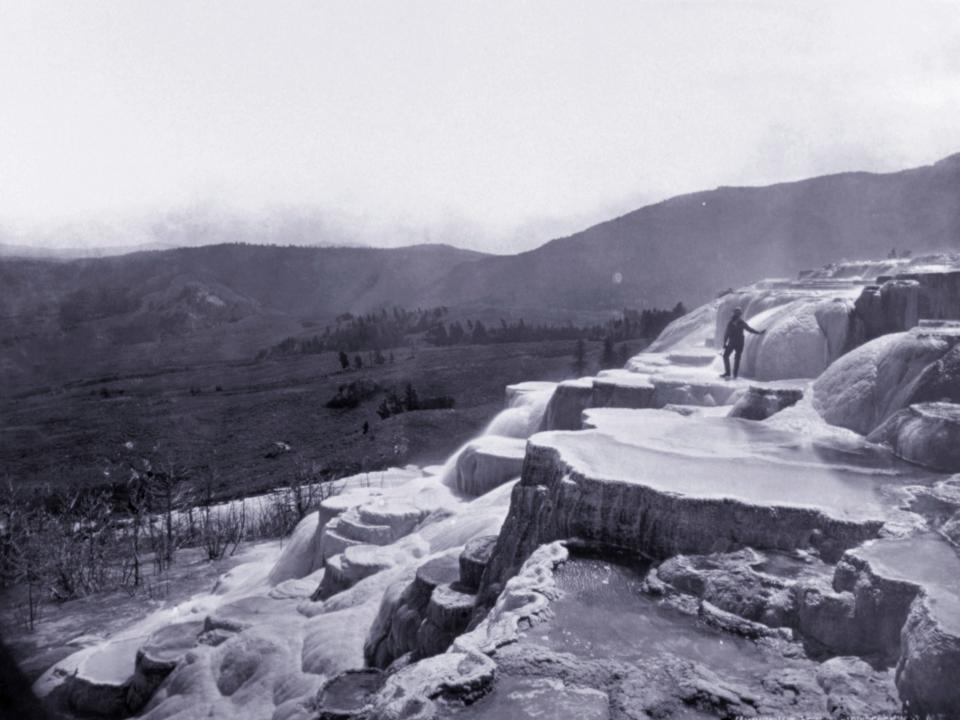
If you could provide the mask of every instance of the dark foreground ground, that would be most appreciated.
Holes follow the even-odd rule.
[[[575,375],[572,341],[393,349],[394,363],[342,371],[334,353],[267,360],[263,362],[171,368],[112,379],[79,379],[64,389],[0,398],[0,480],[26,485],[90,486],[122,481],[143,458],[176,463],[189,471],[191,485],[218,498],[236,497],[282,485],[299,472],[308,471],[314,478],[333,477],[395,465],[440,463],[454,448],[476,434],[503,406],[505,385],[526,380],[558,380]],[[450,395],[455,401],[454,409],[410,411],[381,420],[376,411],[384,393],[380,392],[353,409],[330,409],[325,406],[341,386],[360,379],[400,391],[410,382],[420,398]],[[601,343],[588,343],[588,371],[595,370]]]

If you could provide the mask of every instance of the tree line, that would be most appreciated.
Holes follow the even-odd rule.
[[[656,337],[665,326],[688,311],[680,301],[673,308],[624,309],[618,316],[605,322],[586,325],[530,323],[521,318],[511,322],[501,318],[498,323],[485,323],[478,319],[448,320],[449,309],[444,307],[410,310],[399,308],[361,315],[346,313],[337,317],[335,325],[327,325],[323,333],[310,336],[289,337],[257,354],[257,360],[275,356],[318,354],[329,351],[338,353],[342,369],[363,368],[364,360],[359,352],[369,352],[366,365],[393,362],[393,355],[384,355],[383,348],[405,346],[415,336],[434,346],[570,340],[603,340],[608,337],[615,342]]]

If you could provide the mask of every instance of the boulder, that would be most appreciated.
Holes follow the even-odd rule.
[[[738,417],[750,420],[764,420],[776,413],[799,402],[803,397],[803,390],[799,388],[768,388],[751,385],[747,392],[734,405],[729,414],[730,417]]]
[[[493,689],[496,673],[496,665],[490,658],[480,652],[447,652],[412,664],[389,676],[374,700],[373,717],[401,717],[405,718],[436,717],[432,711],[424,712],[435,703],[458,705],[471,704],[488,693]]]
[[[189,651],[198,646],[198,638],[204,627],[204,623],[200,621],[192,621],[165,626],[152,633],[138,651],[136,663],[136,671],[129,687],[126,698],[127,711],[137,712],[144,706],[163,681],[185,657]]]
[[[891,416],[868,436],[869,441],[888,445],[897,456],[919,465],[946,472],[960,472],[960,404],[938,402],[911,405]]]
[[[858,657],[833,657],[819,665],[816,672],[816,680],[827,696],[826,709],[831,719],[844,720],[848,718],[879,716],[896,716],[901,712],[902,708],[890,673],[878,673],[867,663]]]
[[[923,376],[923,387],[937,386],[936,378],[947,363],[938,364],[960,341],[960,334],[949,328],[932,327],[922,324],[909,332],[885,335],[863,345],[847,354],[831,365],[813,384],[813,405],[827,422],[867,435],[893,414],[909,405],[920,386],[917,381]]]

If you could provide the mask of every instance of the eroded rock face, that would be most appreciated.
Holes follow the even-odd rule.
[[[411,653],[416,657],[425,657],[443,651],[466,626],[473,609],[473,596],[457,587],[460,574],[460,563],[456,554],[446,554],[428,561],[419,567],[412,582],[391,586],[384,595],[378,614],[364,644],[364,656],[369,666],[384,668],[401,656]]]
[[[871,340],[882,335],[907,331],[917,325],[920,318],[919,311],[920,285],[916,280],[889,280],[878,285],[872,285],[865,288],[857,299],[855,306],[858,319],[862,324],[864,339]]]
[[[941,714],[949,718],[960,706],[960,636],[955,627],[945,625],[943,619],[937,617],[930,603],[936,601],[925,596],[915,599],[902,632],[902,650],[896,673],[896,682],[901,698],[911,713],[919,716]]]
[[[582,378],[562,382],[557,386],[547,406],[544,417],[542,429],[549,430],[579,430],[581,426],[581,417],[583,410],[590,406],[593,392],[593,378]]]
[[[799,388],[764,388],[751,385],[747,393],[740,398],[734,405],[729,414],[730,417],[738,417],[750,420],[764,420],[780,411],[797,403],[803,398],[803,390]]]
[[[946,402],[913,404],[894,414],[870,434],[869,441],[888,445],[898,457],[937,470],[949,472],[960,472],[960,405]]]
[[[459,556],[460,572],[460,580],[461,584],[475,592],[479,589],[483,573],[493,552],[497,539],[497,535],[487,535],[475,538],[466,544],[463,553]]]
[[[960,402],[960,343],[939,359],[927,367],[917,378],[912,386],[910,394],[906,401],[908,404],[931,402]]]

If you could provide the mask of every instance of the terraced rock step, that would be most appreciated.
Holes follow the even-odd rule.
[[[417,652],[419,643],[418,633],[427,616],[427,609],[434,591],[439,586],[451,584],[459,579],[459,561],[455,555],[444,555],[427,561],[418,567],[413,581],[391,588],[385,595],[380,607],[377,620],[368,634],[364,647],[364,654],[367,664],[373,667],[385,668],[394,660],[409,652]]]
[[[355,493],[349,498],[330,498],[323,502],[327,512],[339,511],[321,530],[320,552],[324,561],[343,552],[348,548],[360,545],[388,545],[411,533],[429,512],[429,508],[421,508],[411,503],[374,497],[365,499],[364,504],[356,505],[358,498]]]
[[[910,604],[900,636],[901,644],[896,676],[896,684],[901,697],[911,712],[920,715],[942,713],[948,716],[960,706],[960,555],[940,537],[935,535],[922,535],[915,537],[876,540],[848,553],[850,558],[861,563],[864,571],[886,583],[904,585],[912,588],[914,598]]]
[[[581,413],[591,405],[593,389],[593,377],[587,377],[574,380],[563,381],[555,389],[546,408],[542,430],[579,430],[581,426]]]
[[[497,541],[497,535],[489,535],[475,538],[468,542],[459,558],[460,574],[460,583],[474,593],[479,589],[482,576],[491,556]]]
[[[484,585],[499,584],[512,575],[537,545],[557,539],[578,537],[615,547],[628,548],[659,559],[682,553],[700,554],[745,548],[788,550],[814,548],[826,559],[838,559],[843,551],[877,535],[887,516],[897,508],[896,490],[917,479],[915,469],[888,467],[879,472],[865,451],[862,470],[852,466],[857,457],[851,454],[843,465],[830,466],[814,448],[797,447],[794,435],[759,424],[735,423],[722,418],[686,417],[664,411],[641,411],[616,415],[597,410],[597,430],[541,433],[530,439],[522,481],[515,487],[510,510],[485,576]]]
[[[723,381],[705,372],[695,373],[651,373],[627,370],[608,370],[593,378],[583,378],[560,383],[551,398],[544,417],[543,430],[579,430],[583,427],[582,415],[588,408],[658,409],[670,405],[713,407],[732,404],[748,387],[744,381]]]
[[[337,532],[345,537],[367,544],[384,545],[393,541],[393,529],[388,525],[379,525],[369,524],[361,519],[358,510],[351,509],[341,515],[337,520]]]
[[[525,452],[526,440],[488,435],[479,438],[467,444],[458,457],[456,467],[455,483],[457,490],[471,496],[480,496],[520,475]]]
[[[361,580],[418,556],[424,550],[415,546],[411,548],[400,548],[361,544],[348,547],[342,553],[326,559],[324,576],[311,599],[315,601],[327,599],[333,595],[351,587]]]
[[[324,561],[332,556],[341,554],[349,547],[364,544],[364,541],[347,537],[341,533],[340,527],[339,518],[335,518],[327,524],[322,533],[321,540],[321,554]]]
[[[439,584],[432,592],[425,613],[425,617],[418,630],[415,657],[429,657],[445,651],[457,636],[467,628],[475,606],[475,595],[458,583]]]

